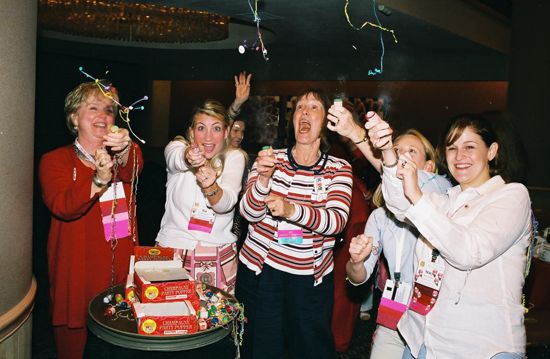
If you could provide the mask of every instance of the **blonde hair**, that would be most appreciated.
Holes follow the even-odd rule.
[[[65,98],[64,110],[66,118],[66,123],[67,127],[71,133],[76,136],[78,134],[78,130],[72,121],[72,115],[77,113],[81,105],[92,95],[100,96],[104,96],[100,89],[98,87],[99,85],[95,82],[85,82],[80,84],[67,94]],[[111,86],[109,91],[115,100],[119,101],[118,93],[115,88]],[[118,111],[118,105],[114,100],[112,104],[115,115]]]
[[[412,128],[407,130],[395,138],[394,143],[399,141],[400,138],[407,135],[413,136],[419,139],[424,149],[425,153],[425,161],[433,161],[434,169],[433,173],[437,173],[437,153],[430,141],[422,134],[417,130]],[[383,197],[382,188],[381,184],[379,184],[374,193],[372,199],[373,203],[378,207],[381,207],[385,205],[385,202]]]
[[[399,141],[400,138],[404,136],[409,135],[413,136],[419,139],[423,146],[425,153],[425,161],[433,161],[434,165],[434,173],[437,173],[437,153],[430,141],[421,133],[417,130],[413,128],[407,130],[394,139],[394,143]]]
[[[188,127],[186,138],[180,136],[176,136],[175,140],[179,140],[189,145],[190,144],[194,143],[193,129],[195,125],[198,115],[203,114],[213,117],[221,121],[225,129],[229,129],[230,125],[230,121],[226,114],[226,109],[219,101],[208,99],[202,104],[194,109],[190,126]],[[223,141],[222,150],[209,160],[210,166],[215,170],[218,177],[220,176],[223,171],[225,159],[225,155],[229,146],[229,136]]]
[[[380,183],[377,187],[373,194],[372,199],[373,204],[378,207],[381,207],[385,205],[385,202],[383,197],[382,188],[382,184]]]

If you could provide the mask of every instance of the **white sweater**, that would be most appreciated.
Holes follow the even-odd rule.
[[[185,249],[194,249],[200,240],[202,246],[218,246],[236,242],[237,238],[231,231],[235,208],[241,186],[243,173],[245,165],[245,159],[241,151],[228,151],[226,154],[223,172],[217,180],[218,185],[223,191],[223,196],[216,205],[211,206],[198,185],[194,174],[184,161],[184,153],[187,145],[180,141],[175,140],[170,142],[165,149],[165,155],[168,175],[167,176],[165,212],[161,222],[161,227],[156,239],[160,246]],[[193,206],[197,202],[215,211],[215,219],[211,234],[187,229]]]

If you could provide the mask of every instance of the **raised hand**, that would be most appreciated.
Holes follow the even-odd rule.
[[[350,255],[350,261],[353,263],[360,263],[364,262],[367,257],[371,254],[373,246],[373,239],[371,236],[367,236],[363,234],[359,235],[351,239],[349,251]]]
[[[199,187],[204,188],[202,189],[207,188],[213,185],[216,180],[217,177],[216,172],[213,168],[207,165],[204,165],[197,170],[196,176]]]
[[[402,180],[403,187],[403,191],[406,198],[414,205],[422,196],[422,192],[418,184],[418,179],[417,168],[415,163],[412,158],[408,153],[404,153],[399,155],[399,159],[397,163],[396,177]]]
[[[332,131],[336,132],[340,135],[348,138],[354,142],[358,142],[362,140],[365,136],[365,131],[354,121],[353,116],[345,107],[333,105],[329,108],[327,117],[328,119],[327,128]]]
[[[276,168],[277,160],[275,156],[272,148],[262,150],[258,153],[258,157],[256,159],[256,170],[258,174],[258,178],[262,184],[262,185],[267,186],[269,180],[272,176]]]
[[[104,141],[103,142],[103,146],[109,149],[113,153],[118,153],[123,151],[127,149],[127,147],[131,145],[131,141],[128,129],[120,128],[116,126],[112,126],[110,130],[107,135],[103,136]]]
[[[195,169],[199,168],[206,164],[207,160],[204,156],[204,152],[201,146],[193,144],[186,149],[184,153],[184,158],[187,164],[191,167]]]
[[[365,123],[365,127],[368,132],[369,138],[374,147],[383,151],[385,150],[392,149],[393,145],[392,140],[392,135],[393,131],[387,122],[381,119],[379,115],[372,111],[366,113],[367,122]]]
[[[235,96],[234,105],[238,108],[245,102],[248,100],[250,93],[250,83],[252,74],[248,74],[244,71],[238,74],[238,76],[234,76],[236,90],[235,91]]]
[[[94,158],[95,162],[94,163],[96,168],[96,172],[95,176],[103,183],[107,183],[111,181],[112,175],[111,168],[113,167],[114,163],[111,157],[105,148],[97,149]]]

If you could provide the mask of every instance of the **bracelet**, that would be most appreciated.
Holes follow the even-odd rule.
[[[128,152],[130,150],[131,146],[131,140],[129,140],[126,147],[117,154],[118,156],[122,156]]]
[[[396,166],[398,163],[398,158],[396,158],[395,162],[389,165],[385,164],[383,160],[382,163],[382,165],[387,168],[391,168]]]
[[[128,153],[131,147],[131,140],[130,140],[125,148],[119,152],[114,155],[114,156],[117,160],[117,161],[120,165],[122,162],[122,157],[127,153]]]
[[[219,191],[219,187],[217,186],[210,192],[205,192],[205,189],[202,189],[202,192],[204,196],[209,197],[215,196],[218,192]],[[210,187],[214,186],[214,184],[210,186]],[[209,188],[208,186],[207,188]]]
[[[232,103],[229,108],[228,115],[229,118],[232,119],[236,117],[240,114],[241,110],[241,108],[235,109],[234,104]]]
[[[94,174],[93,178],[92,176],[92,181],[97,187],[102,188],[106,187],[109,183],[111,181],[104,182],[100,180],[97,176],[97,174]]]
[[[236,109],[233,102],[230,107],[231,111],[237,114],[239,114],[241,112],[241,108],[240,106],[237,108]]]
[[[355,141],[353,142],[357,145],[360,144],[364,142],[367,142],[369,140],[368,135],[369,134],[365,133],[365,136],[360,140],[356,142]]]

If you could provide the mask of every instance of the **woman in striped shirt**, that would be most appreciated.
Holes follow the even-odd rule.
[[[245,306],[245,314],[248,319],[243,346],[242,358],[334,358],[334,346],[331,333],[331,318],[333,294],[333,249],[336,235],[344,229],[348,218],[351,200],[352,180],[351,165],[346,161],[326,154],[321,148],[326,129],[327,113],[331,101],[319,90],[307,90],[299,96],[293,110],[292,125],[295,143],[287,149],[275,150],[270,148],[260,151],[248,179],[246,192],[240,203],[241,214],[250,222],[248,235],[239,256],[240,262],[237,285],[237,297]]]

